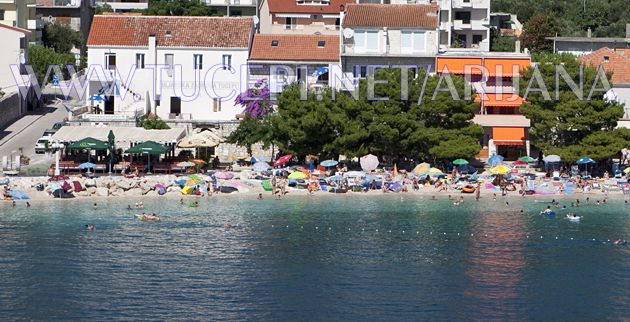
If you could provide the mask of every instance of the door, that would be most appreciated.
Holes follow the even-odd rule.
[[[179,116],[181,113],[181,98],[177,97],[171,97],[170,100],[170,114],[175,116]]]
[[[104,105],[104,114],[114,114],[114,96],[106,96],[105,102]]]

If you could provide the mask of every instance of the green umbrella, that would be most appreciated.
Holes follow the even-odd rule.
[[[130,148],[125,151],[125,153],[134,154],[145,154],[158,155],[168,152],[169,148],[163,145],[153,141],[148,141],[141,143]]]
[[[109,172],[111,173],[114,161],[115,141],[115,137],[113,132],[111,129],[108,134],[108,138],[109,158]]]
[[[148,160],[148,171],[150,171],[151,167],[151,162],[150,155],[159,155],[167,152],[170,150],[168,147],[153,141],[147,141],[140,144],[134,146],[126,150],[125,153],[136,154],[147,154]],[[149,174],[151,172],[146,172]]]
[[[456,165],[465,165],[469,163],[467,160],[461,159],[457,159],[452,162],[452,163]]]
[[[90,150],[106,150],[108,147],[106,143],[104,142],[91,137],[87,137],[69,145],[68,148],[72,150],[83,150],[81,149]]]
[[[518,160],[519,160],[530,163],[535,162],[536,162],[536,159],[533,158],[529,156],[525,156],[523,157],[519,157]]]

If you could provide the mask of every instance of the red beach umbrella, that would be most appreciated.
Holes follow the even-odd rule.
[[[293,157],[292,154],[288,154],[283,156],[282,156],[275,161],[273,165],[274,167],[283,165],[285,164]]]

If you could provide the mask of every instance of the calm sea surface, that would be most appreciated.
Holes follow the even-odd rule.
[[[613,239],[630,239],[630,208],[620,200],[599,206],[593,204],[571,209],[584,217],[581,223],[568,222],[562,209],[554,220],[537,214],[548,204],[513,199],[505,206],[505,200],[476,202],[470,199],[457,208],[446,200],[431,201],[426,197],[406,195],[341,195],[321,197],[296,196],[283,200],[253,200],[249,197],[225,196],[201,199],[198,209],[180,205],[177,200],[145,199],[146,210],[159,213],[162,222],[143,222],[134,218],[135,211],[124,210],[131,200],[100,201],[97,211],[86,201],[33,202],[32,208],[0,203],[0,320],[157,320],[342,321],[495,320],[616,321],[630,319],[630,245],[613,246]],[[84,230],[87,223],[96,225],[95,233]]]

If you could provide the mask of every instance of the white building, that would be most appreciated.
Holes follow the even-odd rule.
[[[434,70],[435,58],[438,51],[438,16],[439,8],[433,4],[348,4],[342,18],[342,28],[340,36],[343,40],[341,60],[345,73],[353,73],[354,77],[364,77],[367,72],[368,65],[412,65],[427,69]]]
[[[27,30],[15,27],[12,27],[0,24],[0,39],[2,39],[3,46],[0,50],[0,90],[6,93],[17,91],[18,88],[11,69],[11,65],[18,65],[22,71],[22,67],[27,60],[27,45],[30,32]]]
[[[490,0],[439,0],[440,12],[439,28],[440,32],[440,50],[446,50],[453,47],[458,48],[468,48],[481,51],[489,51],[490,45]]]
[[[123,119],[132,119],[142,114],[153,113],[163,119],[173,119],[197,121],[217,121],[232,120],[243,110],[234,105],[234,99],[241,91],[241,67],[246,65],[252,37],[253,23],[252,18],[208,17],[95,16],[87,42],[88,52],[88,68],[86,72],[89,84],[85,99],[89,105],[95,106],[94,113],[112,114]]]

